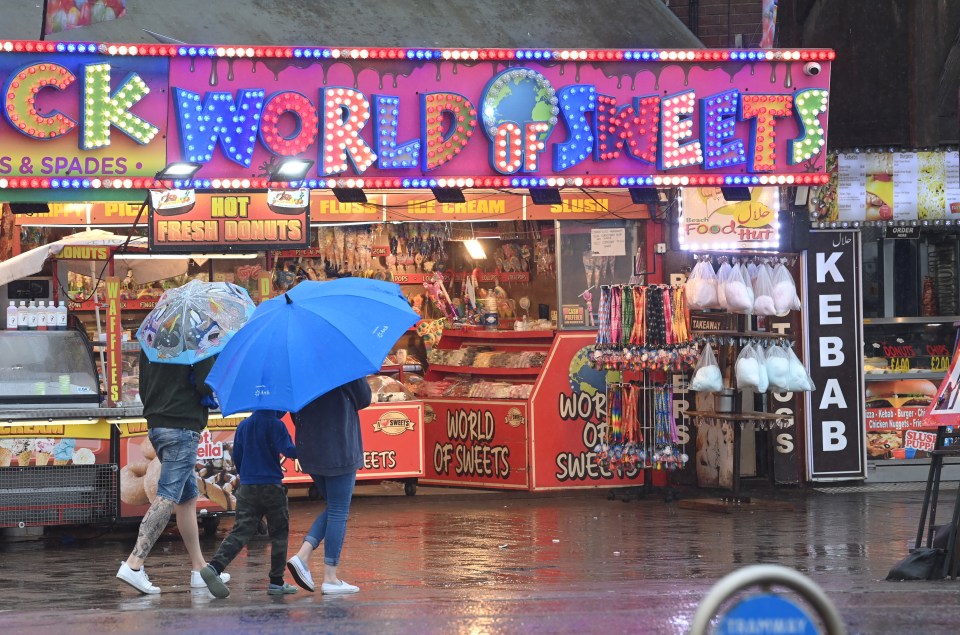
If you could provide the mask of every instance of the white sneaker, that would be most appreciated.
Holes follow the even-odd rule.
[[[207,588],[207,584],[204,582],[200,571],[191,571],[191,577],[190,588]],[[231,577],[230,573],[226,572],[222,572],[219,577],[223,583],[227,583],[230,581]]]
[[[315,592],[315,586],[310,572],[301,559],[296,554],[287,561],[287,567],[296,583],[303,588],[311,592]]]
[[[323,583],[321,587],[322,594],[327,595],[350,594],[359,592],[359,587],[349,584],[342,580],[339,580],[335,583]]]
[[[139,570],[133,570],[124,560],[121,565],[116,577],[125,582],[139,591],[144,594],[158,594],[162,591],[160,588],[151,584],[143,567]]]

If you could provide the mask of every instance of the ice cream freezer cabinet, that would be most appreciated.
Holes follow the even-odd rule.
[[[112,522],[116,516],[116,464],[111,461],[110,427],[102,418],[76,418],[80,413],[63,412],[63,416],[74,417],[59,419],[5,419],[0,422],[0,527],[18,527]]]
[[[104,419],[104,413],[124,411],[101,408],[97,374],[86,337],[78,331],[0,331],[0,527],[16,527],[111,522],[116,518],[117,468],[112,451],[110,426]]]

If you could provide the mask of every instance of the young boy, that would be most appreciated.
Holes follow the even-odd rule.
[[[218,598],[227,598],[230,592],[219,575],[247,544],[257,530],[261,517],[266,516],[268,531],[271,541],[271,563],[267,593],[271,595],[295,594],[298,588],[284,582],[288,537],[289,518],[287,494],[282,485],[282,474],[279,455],[296,459],[296,449],[281,417],[285,413],[265,410],[255,412],[240,423],[235,434],[232,457],[239,473],[240,485],[237,492],[236,521],[230,533],[223,541],[212,560],[199,573],[213,595]]]

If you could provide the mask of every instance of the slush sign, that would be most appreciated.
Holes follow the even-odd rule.
[[[605,186],[814,184],[824,182],[831,51],[561,51],[449,50],[180,47],[0,42],[0,76],[5,123],[0,135],[0,188],[113,187],[113,177],[152,176],[165,164],[177,161],[199,161],[201,186],[220,188],[212,182],[230,178],[229,189],[258,189],[276,158],[303,157],[316,161],[309,179],[354,179],[338,187],[389,188],[539,186],[572,185]],[[804,71],[813,62],[822,72]]]
[[[812,480],[833,480],[865,478],[865,441],[864,384],[859,357],[862,353],[862,317],[860,267],[860,231],[817,231],[810,234],[809,250],[806,257],[808,312],[807,349],[810,360],[810,374],[816,389],[807,395],[808,476]]]

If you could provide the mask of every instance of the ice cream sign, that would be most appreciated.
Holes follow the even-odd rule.
[[[5,79],[4,112],[7,126],[0,134],[0,188],[145,187],[167,162],[201,162],[195,188],[261,189],[278,157],[304,157],[316,161],[306,186],[381,188],[485,187],[817,184],[823,182],[831,51],[664,51],[451,50],[138,46],[0,42],[0,72]]]

